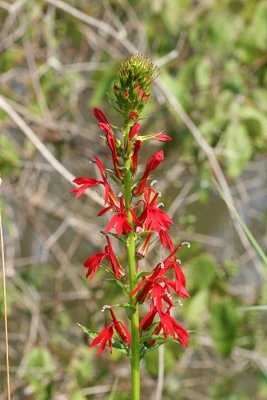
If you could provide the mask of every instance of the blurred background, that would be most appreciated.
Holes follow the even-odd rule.
[[[146,109],[142,133],[163,132],[173,137],[173,142],[164,144],[165,161],[157,171],[157,189],[162,192],[165,208],[175,221],[174,242],[189,240],[192,247],[179,254],[187,280],[191,298],[177,306],[177,318],[191,333],[190,347],[185,350],[180,345],[168,344],[159,352],[149,353],[142,365],[142,400],[242,400],[267,398],[267,328],[266,307],[267,301],[266,268],[230,214],[212,180],[214,176],[227,196],[231,196],[237,210],[261,246],[266,249],[267,187],[267,0],[113,0],[15,0],[0,0],[0,170],[3,181],[0,198],[3,218],[6,262],[12,399],[43,400],[126,400],[130,398],[130,370],[128,361],[115,351],[111,357],[107,351],[99,358],[95,349],[91,349],[77,322],[96,330],[103,326],[104,316],[100,311],[102,305],[121,301],[121,293],[106,280],[106,275],[99,272],[93,282],[86,281],[83,260],[102,249],[101,230],[107,221],[95,217],[100,208],[96,194],[76,200],[69,192],[73,176],[95,176],[94,166],[89,162],[95,152],[108,164],[110,160],[92,113],[92,106],[100,107],[114,124],[121,124],[121,118],[109,108],[107,94],[116,78],[119,61],[138,51],[150,57],[160,67],[153,95]],[[0,355],[0,399],[6,399],[6,381],[2,291],[1,289]],[[163,255],[158,243],[139,267],[154,266]],[[152,143],[141,156],[144,164],[149,154],[159,149],[159,143]],[[120,260],[124,263],[125,255],[120,251]]]

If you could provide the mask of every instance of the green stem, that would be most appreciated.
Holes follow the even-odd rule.
[[[130,303],[133,307],[133,310],[131,312],[131,334],[132,338],[131,353],[131,360],[132,382],[132,400],[140,400],[140,363],[139,340],[139,333],[138,329],[139,323],[139,314],[138,305],[136,302],[135,296],[132,297],[130,297]],[[135,236],[134,232],[130,232],[127,239],[128,262],[129,268],[130,290],[131,292],[135,289],[137,282],[136,260],[135,251]],[[125,207],[127,208],[131,207],[132,185],[131,170],[130,172],[131,162],[129,158],[126,162],[125,167],[124,187]],[[133,224],[131,212],[127,212],[129,223],[130,221],[131,226]]]

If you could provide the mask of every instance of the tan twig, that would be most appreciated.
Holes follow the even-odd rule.
[[[0,108],[8,114],[9,116],[34,145],[36,148],[48,162],[53,168],[55,170],[65,179],[73,184],[73,181],[76,177],[66,169],[53,155],[41,141],[29,126],[25,122],[20,116],[11,106],[5,99],[4,97],[0,96]],[[86,194],[93,200],[97,203],[103,205],[103,201],[97,193],[87,188]]]
[[[134,53],[138,51],[133,44],[125,37],[125,30],[118,31],[114,29],[108,24],[98,19],[96,19],[88,15],[63,1],[59,0],[46,0],[47,3],[53,5],[58,8],[77,19],[86,24],[94,27],[108,34],[115,39],[119,41],[122,46],[127,49],[129,53]]]
[[[5,339],[6,361],[7,388],[7,390],[8,400],[10,400],[10,372],[9,367],[8,336],[8,332],[7,311],[7,306],[6,285],[6,278],[5,265],[4,248],[3,231],[2,224],[1,207],[0,210],[0,232],[1,248],[2,268],[3,274],[2,272],[3,284],[3,288],[4,310],[4,317]],[[0,177],[0,188],[1,186],[2,180]]]
[[[158,352],[158,376],[157,385],[156,389],[155,400],[161,400],[162,398],[163,389],[164,383],[164,345],[163,345],[159,347]]]
[[[169,103],[173,112],[176,117],[180,118],[189,130],[196,141],[208,159],[216,179],[225,196],[230,204],[235,204],[229,187],[225,177],[221,168],[218,162],[215,154],[212,148],[205,139],[200,131],[183,108],[178,100],[160,79],[158,79],[157,84],[160,89]],[[261,273],[262,269],[262,265],[258,260],[254,250],[251,246],[245,234],[240,226],[230,213],[235,228],[239,236],[241,242],[244,247],[247,251],[251,259],[254,263],[257,270]]]

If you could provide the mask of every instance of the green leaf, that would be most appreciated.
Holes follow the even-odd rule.
[[[212,312],[209,327],[210,325],[210,332],[216,349],[223,357],[227,357],[230,355],[235,343],[238,323],[238,318],[235,310],[233,306],[230,302],[225,300],[221,300],[213,309]]]
[[[86,400],[86,397],[82,394],[80,390],[78,390],[78,389],[74,391],[70,396],[70,400]]]
[[[108,278],[110,279],[106,279],[106,280],[114,283],[121,288],[124,292],[128,294],[129,292],[129,285],[124,283],[124,282],[118,279],[112,278]]]
[[[0,169],[2,176],[9,174],[17,165],[19,161],[19,156],[15,148],[10,140],[2,133],[1,135],[0,133]]]
[[[152,377],[156,378],[158,375],[158,351],[153,351],[155,352],[150,352],[146,355],[145,362],[146,368],[148,372]],[[172,368],[175,363],[175,359],[174,354],[172,349],[165,345],[164,350],[164,370],[166,374],[171,368]]]
[[[95,331],[90,330],[90,329],[85,327],[82,325],[78,323],[76,324],[82,329],[84,333],[88,335],[91,339],[93,339],[97,337],[99,333]]]
[[[250,142],[246,128],[244,124],[238,121],[233,121],[229,123],[229,124],[225,132],[223,141],[224,143],[227,171],[230,177],[235,177],[239,176],[243,169],[246,163],[250,158],[252,154],[252,146]]]
[[[186,310],[186,315],[190,322],[197,324],[202,322],[200,321],[204,321],[204,317],[207,312],[208,308],[209,291],[206,289],[202,289],[194,295],[190,301],[187,305]]]
[[[252,138],[258,135],[264,137],[262,138],[267,138],[267,119],[263,112],[258,111],[256,108],[249,106],[244,106],[246,107],[241,107],[239,114],[242,119],[247,122],[254,121],[254,125],[255,127],[255,122],[259,125],[258,129],[254,127],[253,129],[249,130],[249,134]]]
[[[207,58],[201,58],[199,62],[196,67],[195,74],[195,78],[198,85],[201,89],[205,89],[209,87],[211,79],[211,61]]]
[[[216,275],[216,266],[214,258],[210,254],[206,253],[203,253],[198,256],[194,258],[190,261],[190,266],[187,273],[189,286],[191,286],[195,289],[202,289],[206,288],[210,286],[214,280]]]

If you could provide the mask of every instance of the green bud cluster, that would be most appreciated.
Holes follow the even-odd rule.
[[[139,115],[141,113],[150,96],[151,89],[151,85],[156,76],[156,68],[150,60],[139,54],[138,55],[134,55],[122,62],[119,71],[119,81],[114,84],[113,88],[117,106],[121,113],[128,117],[129,112],[135,112]]]

